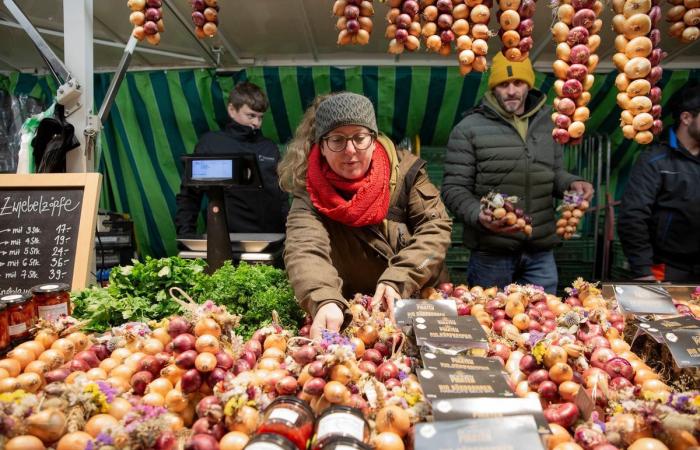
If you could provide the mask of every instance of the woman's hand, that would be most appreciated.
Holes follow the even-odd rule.
[[[337,303],[330,302],[322,306],[317,312],[312,323],[310,331],[310,338],[313,339],[320,338],[323,330],[329,330],[335,332],[339,332],[344,320],[344,313]]]
[[[389,318],[394,322],[394,301],[398,300],[401,298],[394,288],[388,285],[383,283],[379,283],[376,290],[372,300],[372,304],[373,308],[378,306],[383,302],[386,306],[386,310],[389,314]]]

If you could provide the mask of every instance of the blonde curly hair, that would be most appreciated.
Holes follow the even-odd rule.
[[[312,147],[315,143],[315,119],[316,111],[320,103],[333,94],[324,94],[316,97],[311,105],[305,112],[299,125],[295,131],[294,136],[287,146],[286,151],[278,166],[279,183],[282,190],[291,193],[297,190],[305,190],[308,164],[308,157]]]

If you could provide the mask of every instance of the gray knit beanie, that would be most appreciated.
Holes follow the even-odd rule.
[[[318,143],[321,138],[334,129],[338,127],[349,125],[356,125],[363,126],[378,134],[378,129],[373,105],[369,99],[361,95],[344,91],[343,93],[335,94],[322,101],[318,107],[315,116],[315,139]]]

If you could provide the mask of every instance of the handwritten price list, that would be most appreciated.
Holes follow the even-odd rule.
[[[0,295],[28,292],[31,287],[47,282],[71,284],[76,248],[76,242],[80,219],[82,191],[74,189],[60,191],[30,190],[20,190],[0,192]]]

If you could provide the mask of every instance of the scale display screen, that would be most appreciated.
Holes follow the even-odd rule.
[[[230,180],[234,178],[234,161],[230,159],[196,159],[192,161],[191,172],[191,180],[196,181],[217,181]]]

